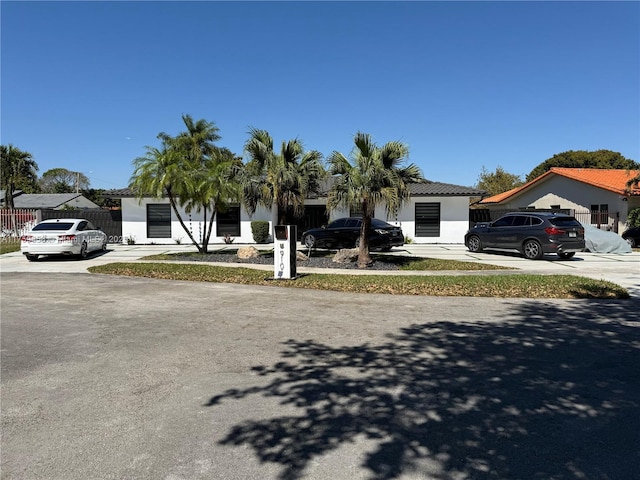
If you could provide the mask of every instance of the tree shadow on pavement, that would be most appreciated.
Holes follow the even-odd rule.
[[[405,474],[437,479],[637,479],[640,458],[640,322],[631,321],[638,308],[638,302],[577,301],[544,303],[531,301],[512,303],[496,313],[495,323],[427,321],[400,330],[383,343],[335,347],[312,341],[288,340],[279,363],[254,369],[271,381],[266,386],[227,391],[210,399],[209,406],[254,395],[277,398],[285,405],[298,407],[299,414],[247,421],[233,427],[219,443],[226,445],[250,445],[260,461],[282,464],[281,479],[300,479],[310,462],[345,444],[364,439],[375,444],[361,467],[373,479],[393,479]]]

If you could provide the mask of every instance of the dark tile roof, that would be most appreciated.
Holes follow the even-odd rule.
[[[476,188],[426,180],[425,182],[408,184],[412,196],[482,196],[486,194],[486,192]]]
[[[425,182],[408,184],[412,196],[483,196],[487,192],[471,187],[463,186],[425,180]],[[103,196],[110,198],[118,198],[135,197],[133,191],[129,188],[115,189],[104,192]],[[326,196],[333,184],[333,179],[329,178],[321,183],[320,192],[316,195],[310,195],[310,198],[316,198]]]

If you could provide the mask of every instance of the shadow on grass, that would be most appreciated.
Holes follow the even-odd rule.
[[[574,301],[546,304],[530,301],[511,304],[496,313],[496,323],[456,323],[439,320],[416,324],[390,335],[385,343],[334,347],[311,340],[288,340],[279,363],[253,368],[271,382],[264,386],[230,390],[210,398],[209,407],[255,395],[278,398],[281,404],[296,407],[300,413],[246,421],[233,427],[219,443],[227,445],[251,447],[260,461],[281,464],[280,479],[299,479],[314,460],[346,444],[365,439],[376,445],[366,453],[361,468],[371,479],[394,479],[404,474],[435,479],[637,479],[640,458],[640,323],[630,321],[638,310],[638,302]]]

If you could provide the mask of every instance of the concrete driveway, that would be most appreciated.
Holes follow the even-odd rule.
[[[146,479],[438,479],[637,479],[640,437],[640,328],[637,299],[622,301],[494,299],[371,295],[62,273],[8,273],[2,269],[2,439],[1,478],[37,480]],[[33,264],[33,268],[89,264],[94,261]]]

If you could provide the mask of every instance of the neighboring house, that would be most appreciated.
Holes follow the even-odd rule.
[[[14,205],[16,209],[99,209],[99,206],[85,197],[81,194],[77,193],[43,194],[29,194],[23,193],[19,190],[14,193]],[[4,191],[0,191],[0,207],[4,207]]]
[[[522,186],[494,196],[483,199],[477,205],[485,207],[497,214],[501,212],[528,209],[545,209],[569,211],[582,223],[617,232],[625,231],[628,212],[632,209],[640,206],[640,188],[628,189],[627,182],[638,175],[640,170],[567,168],[555,167],[540,176]]]
[[[376,217],[401,227],[406,235],[416,243],[462,243],[469,224],[469,202],[471,197],[482,196],[485,192],[474,188],[435,182],[428,181],[410,185],[411,198],[393,218],[387,218],[384,207],[376,209]],[[123,241],[131,240],[140,243],[173,244],[179,242],[190,242],[172,210],[168,200],[149,197],[138,200],[130,189],[108,191],[106,196],[121,199]],[[231,236],[236,243],[254,243],[250,222],[256,220],[269,220],[271,228],[276,221],[276,210],[258,209],[252,217],[239,205],[234,205],[224,214],[218,213],[215,219],[210,243],[223,243],[225,235]],[[290,221],[298,225],[298,237],[307,229],[321,226],[334,219],[350,215],[349,210],[335,210],[328,213],[326,207],[327,191],[307,199],[305,203],[305,213],[302,218]],[[201,238],[203,214],[182,212],[181,216],[196,239]]]

